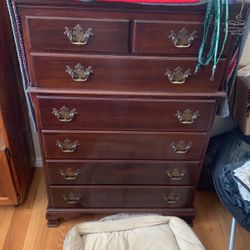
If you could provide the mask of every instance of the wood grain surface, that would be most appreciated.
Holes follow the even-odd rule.
[[[71,18],[65,19],[58,17],[57,19],[53,16],[51,17],[28,17],[27,21],[30,33],[30,43],[32,52],[38,50],[47,51],[73,51],[82,53],[91,51],[92,52],[128,52],[129,20],[119,19],[78,19]],[[77,25],[80,25],[83,29],[85,31],[91,27],[93,36],[92,34],[86,45],[73,45],[64,33],[66,26],[72,31]],[[49,37],[49,39],[44,39],[44,37]]]
[[[98,185],[155,185],[191,185],[196,183],[199,165],[199,162],[195,161],[153,161],[133,160],[135,161],[127,160],[81,160],[46,160],[48,180],[50,185],[91,185],[89,184]],[[75,177],[72,179],[66,177],[73,173],[75,173]]]
[[[32,86],[44,88],[68,89],[101,90],[139,91],[142,90],[150,92],[155,91],[168,93],[172,91],[179,92],[206,92],[219,90],[224,76],[224,71],[226,62],[225,59],[221,59],[218,66],[221,70],[216,71],[215,79],[211,85],[210,79],[212,64],[207,67],[202,67],[196,75],[193,73],[197,63],[197,57],[168,57],[146,56],[95,55],[59,53],[37,53],[31,53],[30,59],[32,62],[34,76],[32,78]],[[79,82],[72,80],[72,77],[66,72],[67,66],[74,69],[77,64],[83,65],[85,71],[90,66],[93,72],[86,82]],[[173,72],[177,67],[181,67],[183,72],[190,70],[190,75],[183,84],[172,84],[166,75],[166,72]]]
[[[44,130],[42,134],[44,146],[45,155],[47,159],[109,159],[140,159],[149,160],[153,159],[158,160],[201,160],[207,140],[207,133],[190,132],[185,133],[181,132],[177,133],[171,132],[147,132],[135,131],[131,132],[123,131],[114,131],[68,130]],[[65,144],[65,139],[69,139],[74,144],[79,144],[73,152],[63,152],[59,144]],[[191,146],[185,153],[177,153],[173,147],[173,144],[177,146],[181,144],[183,141],[185,149]]]
[[[129,98],[100,98],[82,97],[74,96],[70,98],[67,96],[40,96],[37,97],[41,119],[41,127],[45,129],[87,129],[120,130],[144,130],[167,131],[206,131],[211,126],[216,106],[216,100],[174,99],[151,99],[139,98],[135,99]],[[53,113],[54,110],[59,110],[64,106],[71,111],[75,109],[76,113],[71,122],[61,122]],[[194,119],[192,124],[183,124],[177,117],[178,110],[180,114],[189,109],[194,113],[198,113],[197,119]]]

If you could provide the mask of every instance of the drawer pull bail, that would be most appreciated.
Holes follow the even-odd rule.
[[[172,71],[169,69],[166,70],[165,74],[164,74],[167,79],[173,84],[184,84],[188,78],[190,75],[191,77],[191,69],[187,69],[186,71],[179,66]]]
[[[62,142],[61,142],[57,140],[56,145],[60,148],[62,152],[66,153],[70,153],[75,152],[78,146],[80,145],[77,140],[75,141],[74,142],[68,139],[66,139]]]
[[[199,115],[199,111],[193,112],[189,109],[187,109],[182,113],[179,111],[177,111],[177,113],[175,115],[182,124],[193,124],[198,117]]]
[[[92,73],[93,75],[93,71],[91,66],[85,69],[84,68],[79,62],[74,68],[71,68],[71,67],[67,65],[66,68],[66,73],[68,73],[71,77],[73,81],[80,82],[84,82],[88,81],[89,78]]]
[[[68,193],[70,194],[65,195],[67,194],[63,194],[63,198],[65,202],[66,201],[68,204],[75,204],[79,203],[80,199],[81,199],[81,195],[80,194]]]
[[[190,35],[186,28],[182,28],[178,33],[173,32],[175,31],[170,31],[169,37],[172,41],[175,47],[180,48],[188,48],[190,47],[192,42],[197,38],[197,31],[193,31]]]
[[[180,195],[178,195],[172,192],[173,193],[171,193],[167,195],[168,194],[163,195],[163,199],[166,201],[167,201],[168,204],[176,204],[180,198]]]
[[[64,35],[68,35],[67,36],[72,44],[77,45],[86,45],[88,42],[90,37],[93,36],[92,28],[88,28],[85,32],[83,29],[78,23],[73,29],[73,31],[69,28],[66,25]]]
[[[66,168],[66,169],[64,172],[61,168],[59,171],[59,174],[64,177],[65,180],[70,180],[68,181],[76,180],[78,176],[80,173],[80,169],[73,170],[72,168]]]
[[[168,177],[172,180],[177,181],[181,181],[184,176],[186,173],[185,169],[181,169],[175,168],[171,170],[168,169],[165,174],[169,176]]]
[[[187,143],[187,144],[182,140],[177,143],[172,142],[170,145],[174,151],[175,153],[180,154],[185,154],[190,150],[192,146],[192,142]]]
[[[77,113],[75,108],[74,108],[71,110],[68,108],[64,106],[59,109],[59,110],[55,108],[53,108],[52,113],[52,114],[56,116],[57,119],[61,122],[71,122]]]

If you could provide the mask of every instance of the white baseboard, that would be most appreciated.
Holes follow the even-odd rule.
[[[35,162],[35,167],[43,167],[43,163],[41,158],[37,158]]]

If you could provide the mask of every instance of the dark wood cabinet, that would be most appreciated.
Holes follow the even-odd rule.
[[[0,7],[1,11],[0,20],[0,205],[17,205],[23,201],[28,190],[33,173],[35,157],[34,154],[27,108],[18,63],[10,24],[7,10],[6,1],[0,1]]]
[[[23,30],[26,53],[31,79],[31,86],[29,90],[32,96],[36,112],[48,188],[48,201],[47,217],[49,226],[57,226],[61,218],[69,218],[90,213],[145,212],[155,212],[182,217],[189,220],[195,216],[192,203],[211,129],[220,98],[226,96],[222,88],[232,39],[230,38],[219,64],[214,81],[210,81],[211,65],[202,68],[197,75],[193,74],[197,61],[197,54],[202,37],[205,6],[182,7],[90,2],[63,0],[16,0]],[[187,34],[191,39],[180,41],[173,39],[174,34]]]

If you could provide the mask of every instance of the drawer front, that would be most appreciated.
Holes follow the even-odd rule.
[[[207,134],[203,133],[164,133],[128,132],[113,132],[107,131],[101,132],[97,131],[71,132],[66,133],[64,131],[60,133],[58,132],[43,133],[43,137],[45,154],[46,158],[66,158],[75,159],[79,158],[92,159],[139,159],[188,160],[200,160],[206,141]]]
[[[184,207],[190,207],[193,190],[193,187],[163,187],[149,186],[151,187],[143,186],[108,186],[110,187],[96,186],[78,187],[72,186],[50,186],[49,191],[50,192],[51,206],[60,208],[61,207],[96,208],[100,207],[105,208],[145,208]]]
[[[183,15],[179,20],[134,20],[134,28],[133,35],[134,33],[133,46],[133,52],[138,53],[156,53],[172,55],[192,55],[197,56],[202,41],[204,20],[194,21],[184,20],[191,17]],[[223,52],[224,55],[226,55],[228,51],[229,46],[227,44]]]
[[[203,32],[203,22],[173,21],[172,20],[166,21],[155,21],[139,20],[135,20],[134,25],[134,33],[133,48],[133,52],[142,53],[157,53],[174,54],[197,55],[201,43]]]
[[[215,81],[210,82],[211,70],[211,66],[202,67],[200,71],[195,76],[193,73],[197,62],[197,58],[192,58],[142,57],[116,56],[102,56],[84,55],[80,56],[51,54],[33,54],[33,59],[34,73],[33,82],[37,87],[54,88],[59,88],[63,89],[68,88],[72,89],[95,90],[151,91],[167,92],[171,91],[180,92],[214,91],[219,89],[224,72],[225,60],[221,61],[218,66],[221,70],[216,71]]]
[[[31,51],[58,51],[81,52],[128,52],[129,32],[129,20],[109,19],[83,19],[79,18],[77,19],[69,18],[31,17],[27,17],[27,24],[28,26]]]
[[[48,160],[46,161],[49,184],[53,185],[83,185],[87,184],[92,185],[105,185],[109,184],[114,185],[118,184],[122,185],[137,184],[144,184],[177,185],[194,185],[195,183],[198,172],[199,162],[175,162],[153,161],[102,161],[72,161],[66,160],[62,161],[56,160]]]
[[[77,129],[124,130],[139,130],[184,131],[205,131],[210,127],[216,105],[216,100],[182,100],[150,99],[114,98],[70,97],[65,96],[61,97],[51,96],[38,96],[42,128],[49,129]]]

